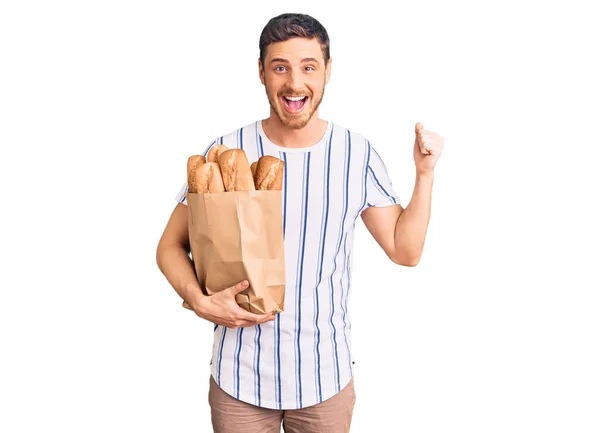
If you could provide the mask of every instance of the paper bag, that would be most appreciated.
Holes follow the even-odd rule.
[[[235,191],[207,194],[186,193],[188,205],[188,227],[192,258],[199,283],[205,294],[210,295],[248,279],[249,287],[236,296],[237,303],[243,308],[253,313],[262,314],[273,311],[280,312],[284,310],[285,283],[285,270],[282,213],[282,191],[272,190],[261,190],[257,191]],[[182,306],[191,308],[185,301]]]

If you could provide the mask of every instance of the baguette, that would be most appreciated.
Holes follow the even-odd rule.
[[[191,193],[197,193],[197,185],[195,180],[196,172],[197,168],[205,163],[206,163],[206,158],[202,155],[193,155],[188,158],[187,165],[187,175],[188,191]]]
[[[227,191],[250,191],[255,190],[254,181],[245,151],[242,149],[229,149],[220,154],[218,162],[220,167],[225,189]]]
[[[197,193],[202,194],[224,192],[225,190],[223,181],[219,165],[215,162],[208,162],[199,166],[196,170],[195,180],[197,188]]]
[[[256,161],[252,163],[250,167],[251,168],[251,172],[254,179],[255,177],[257,163],[257,161]]]
[[[284,161],[275,157],[267,155],[264,155],[257,160],[256,172],[254,176],[256,190],[282,190],[284,167]]]
[[[207,155],[207,162],[218,162],[219,157],[224,151],[228,150],[228,147],[224,145],[220,144],[212,147],[209,151]]]

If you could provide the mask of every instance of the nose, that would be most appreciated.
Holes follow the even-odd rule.
[[[290,72],[289,76],[288,85],[292,91],[298,91],[303,89],[304,88],[302,80],[301,72],[293,68]]]

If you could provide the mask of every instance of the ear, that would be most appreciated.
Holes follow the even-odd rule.
[[[263,85],[265,85],[264,69],[263,68],[261,61],[259,57],[258,62],[259,74],[260,80]]]
[[[331,71],[332,58],[330,57],[327,63],[326,68],[326,80],[325,84],[327,84],[329,82]]]

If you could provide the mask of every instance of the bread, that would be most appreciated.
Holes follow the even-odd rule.
[[[197,188],[197,192],[200,194],[224,192],[225,190],[219,165],[215,162],[207,162],[196,169],[195,180]]]
[[[207,162],[218,162],[219,157],[224,151],[228,150],[228,147],[224,145],[220,144],[212,147],[209,151],[206,158]]]
[[[271,190],[282,190],[285,161],[269,155],[262,156],[250,166],[245,151],[241,149],[229,149],[224,145],[216,145],[211,148],[206,157],[202,155],[193,155],[188,158],[187,166],[188,182],[188,192],[201,194],[231,191]]]
[[[267,155],[264,155],[257,160],[256,171],[254,175],[255,186],[256,190],[282,190],[284,167],[284,161],[275,157]]]
[[[254,181],[245,151],[242,149],[229,149],[220,154],[218,162],[220,167],[225,189],[227,191],[250,191],[255,190]]]
[[[187,178],[188,188],[189,192],[193,193],[197,193],[197,186],[195,181],[195,177],[197,168],[206,162],[206,158],[202,155],[193,155],[188,158],[187,165]]]

